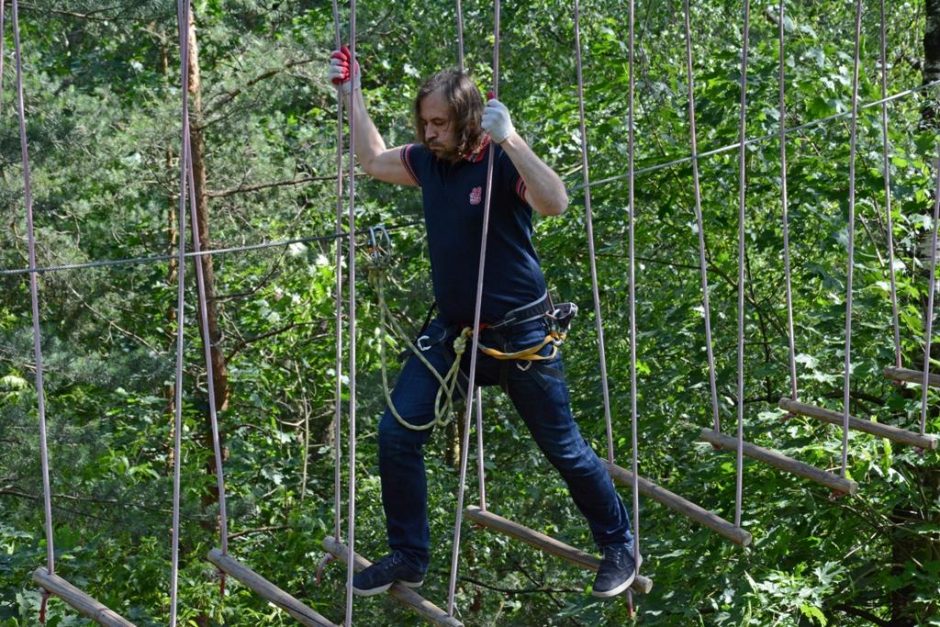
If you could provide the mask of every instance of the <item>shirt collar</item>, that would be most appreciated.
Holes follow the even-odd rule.
[[[478,163],[482,161],[487,150],[490,144],[490,139],[488,135],[484,135],[479,148],[474,152],[465,157],[465,160],[472,163]]]

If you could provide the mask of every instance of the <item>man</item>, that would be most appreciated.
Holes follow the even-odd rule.
[[[354,151],[365,173],[381,181],[421,187],[434,291],[439,314],[417,342],[425,358],[443,375],[457,358],[452,342],[473,321],[486,189],[487,153],[491,141],[496,143],[481,320],[480,342],[489,349],[477,359],[477,382],[481,385],[499,385],[506,391],[541,450],[562,475],[579,510],[585,517],[603,556],[593,587],[594,596],[612,597],[626,590],[636,577],[628,514],[601,461],[581,436],[570,411],[568,391],[557,346],[548,341],[554,311],[532,241],[532,210],[544,216],[561,214],[569,203],[561,178],[538,157],[515,131],[507,107],[493,98],[485,106],[479,90],[465,74],[452,70],[435,74],[419,89],[414,108],[417,143],[388,149],[367,112],[360,87],[359,67],[345,46],[331,56],[329,77],[345,96],[356,131]],[[413,355],[402,370],[392,395],[398,418],[387,407],[379,426],[379,464],[390,554],[356,575],[352,587],[359,596],[384,592],[396,581],[413,588],[421,585],[428,566],[430,540],[423,447],[430,434],[440,380]],[[530,351],[523,359],[497,359],[521,351]],[[465,352],[460,363],[467,374],[470,354]]]

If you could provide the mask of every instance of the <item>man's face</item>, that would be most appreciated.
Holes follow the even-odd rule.
[[[451,161],[455,161],[460,157],[457,153],[457,140],[453,131],[453,123],[451,111],[442,93],[438,90],[431,93],[424,97],[420,104],[420,115],[421,121],[424,126],[425,142],[431,151],[440,159]]]

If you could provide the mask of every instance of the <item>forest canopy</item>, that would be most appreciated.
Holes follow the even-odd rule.
[[[176,6],[151,0],[32,0],[17,5],[37,270],[31,273],[10,2],[5,2],[0,103],[0,625],[36,625],[43,597],[30,575],[47,561],[30,275],[37,280],[56,572],[137,625],[167,625],[169,614],[174,415],[182,411],[179,624],[288,625],[294,620],[228,577],[221,595],[219,574],[204,556],[219,543],[219,501],[207,398],[210,379],[217,398],[231,554],[337,624],[345,611],[345,567],[336,562],[317,576],[325,539],[348,522],[350,371],[348,222],[349,200],[347,128],[337,135],[337,91],[326,79],[328,55],[350,36],[350,9],[312,0],[196,0],[189,29],[188,91],[197,227],[210,302],[200,311],[193,256],[178,266],[178,246],[193,251],[193,223],[179,223],[183,83]],[[885,378],[886,366],[924,371],[927,326],[933,329],[930,371],[940,364],[938,326],[930,307],[937,190],[940,1],[863,2],[855,82],[855,1],[788,2],[783,15],[785,110],[780,108],[780,4],[763,0],[749,2],[743,259],[739,251],[740,126],[744,5],[741,1],[689,2],[700,202],[693,177],[683,1],[635,3],[635,50],[630,50],[628,2],[587,0],[579,15],[590,185],[584,186],[572,2],[524,0],[502,3],[498,91],[522,137],[564,180],[572,204],[565,215],[537,220],[535,244],[556,300],[575,302],[581,311],[563,349],[572,407],[585,437],[602,458],[608,450],[587,228],[586,190],[590,200],[616,464],[631,467],[631,407],[636,400],[639,475],[728,520],[735,520],[735,456],[699,439],[718,413],[724,434],[734,436],[740,410],[746,441],[839,475],[844,441],[841,427],[780,409],[781,396],[843,414],[846,390],[852,416],[921,433],[922,386]],[[640,497],[640,543],[652,592],[634,597],[637,623],[653,625],[940,625],[940,454],[852,430],[845,476],[858,484],[857,495],[844,496],[756,461],[744,460],[742,527],[754,536],[749,548],[739,547],[649,498]],[[358,237],[356,323],[356,550],[373,559],[387,552],[374,436],[383,407],[381,343],[393,378],[405,341],[381,334],[377,292],[368,279],[368,228],[383,224],[391,237],[384,296],[396,321],[410,334],[418,332],[433,302],[419,191],[370,181],[357,176],[353,209]],[[603,602],[588,595],[590,573],[514,540],[465,524],[456,594],[456,615],[465,625],[620,625],[631,621],[625,600]],[[414,142],[413,99],[424,76],[457,64],[457,2],[360,0],[356,10],[356,48],[369,110],[389,147]],[[488,388],[483,393],[487,501],[492,511],[593,554],[590,532],[503,394]],[[459,429],[438,428],[427,449],[434,556],[421,595],[445,606],[458,483]],[[465,66],[483,92],[493,88],[494,4],[463,2]],[[383,595],[355,602],[354,622],[364,625],[418,625],[418,616]],[[714,368],[708,367],[699,232],[703,235]],[[47,625],[85,624],[72,607],[50,599]],[[630,223],[634,228],[636,360],[631,361]],[[940,434],[940,398],[929,388],[923,426],[927,434]],[[739,261],[743,263],[743,370],[738,367]],[[183,320],[181,405],[176,402],[177,320]],[[467,501],[476,505],[475,443],[471,438]],[[851,294],[851,344],[846,344],[847,295]],[[786,125],[786,169],[782,168],[780,125]],[[333,491],[337,467],[342,488],[338,512]],[[177,310],[177,282],[184,281],[185,307]],[[342,459],[333,457],[338,414]],[[630,151],[636,170],[630,207]],[[853,89],[859,105],[853,141]],[[345,312],[337,333],[336,300]],[[790,277],[784,264],[785,223]]]

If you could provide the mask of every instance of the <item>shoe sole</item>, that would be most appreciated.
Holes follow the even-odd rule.
[[[635,572],[630,577],[621,584],[611,590],[603,591],[592,590],[592,596],[599,598],[610,598],[619,595],[628,589],[634,581],[636,577]]]
[[[373,596],[385,592],[390,589],[393,583],[399,583],[404,586],[410,588],[418,588],[423,584],[423,580],[416,582],[412,582],[397,580],[396,582],[385,584],[374,588],[366,589],[357,588],[353,585],[353,591],[355,595],[364,597]]]

